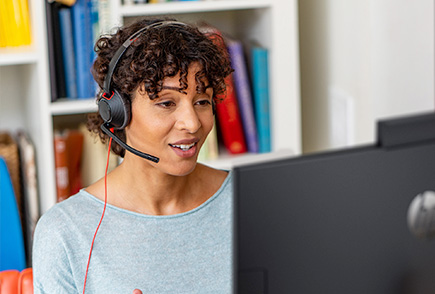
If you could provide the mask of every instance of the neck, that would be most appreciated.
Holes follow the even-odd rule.
[[[158,215],[164,215],[181,213],[192,209],[204,201],[202,193],[196,193],[197,176],[200,171],[201,167],[197,166],[193,172],[183,176],[173,176],[162,172],[144,161],[132,160],[128,156],[110,175],[109,185],[111,192],[109,192],[111,202],[117,206],[130,210],[145,214]]]

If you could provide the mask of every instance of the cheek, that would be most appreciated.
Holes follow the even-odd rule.
[[[208,135],[212,129],[214,125],[215,122],[214,117],[213,115],[206,115],[201,121],[202,126],[206,135]]]
[[[140,145],[144,146],[149,145],[156,145],[157,142],[162,142],[165,136],[171,128],[171,123],[168,118],[164,119],[161,118],[152,113],[148,113],[144,111],[137,111],[132,113],[132,119],[129,125],[126,129],[127,133],[127,138],[133,143],[139,146]]]

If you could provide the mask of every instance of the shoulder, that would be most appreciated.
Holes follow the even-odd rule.
[[[41,216],[38,222],[34,233],[33,248],[33,259],[32,266],[34,270],[34,285],[48,293],[73,293],[72,289],[76,290],[74,284],[74,278],[72,272],[88,254],[89,236],[95,228],[93,224],[97,222],[98,218],[101,213],[99,209],[96,209],[100,204],[84,191],[80,191],[79,193],[55,205]]]
[[[100,203],[92,200],[90,196],[86,195],[87,193],[81,190],[80,192],[59,203],[56,204],[41,216],[37,223],[35,231],[35,242],[46,240],[49,246],[51,239],[62,237],[62,235],[68,236],[68,232],[74,227],[85,221],[93,214],[97,215],[96,210]]]
[[[60,285],[72,285],[71,269],[68,245],[68,238],[74,238],[70,232],[71,223],[73,222],[71,211],[74,211],[80,197],[79,193],[55,205],[42,215],[38,222],[34,233],[33,248],[33,260],[32,264],[34,276],[35,293],[53,292],[55,288],[58,293],[67,293],[59,290]],[[49,276],[47,273],[53,273]]]

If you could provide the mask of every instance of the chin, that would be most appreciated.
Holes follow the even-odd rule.
[[[188,162],[190,163],[175,164],[175,166],[173,166],[166,171],[169,174],[173,176],[186,176],[193,172],[195,169],[197,165],[197,164],[196,160],[194,163]]]

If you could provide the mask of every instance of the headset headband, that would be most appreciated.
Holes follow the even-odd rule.
[[[109,64],[109,68],[104,82],[104,92],[111,96],[111,86],[112,76],[115,69],[119,61],[130,45],[135,41],[136,41],[140,34],[141,34],[149,29],[153,28],[157,28],[169,25],[173,25],[186,26],[186,24],[181,22],[175,21],[158,21],[160,22],[153,23],[146,26],[137,31],[128,38],[120,47],[115,53],[111,60]]]

